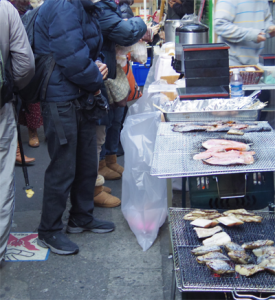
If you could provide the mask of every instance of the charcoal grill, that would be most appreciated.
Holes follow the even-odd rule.
[[[237,273],[225,276],[214,274],[204,265],[198,264],[195,256],[191,254],[191,250],[202,245],[189,221],[184,220],[183,217],[192,210],[181,208],[169,208],[169,212],[170,234],[172,243],[176,284],[177,288],[182,292],[195,291],[233,292],[236,298],[236,292],[248,292],[275,293],[275,276],[266,272],[261,272],[249,277],[242,276]],[[275,217],[274,213],[268,212],[257,212],[257,214],[263,217],[262,223],[246,223],[241,226],[228,227],[221,225],[231,238],[233,242],[240,244],[251,241],[261,239],[266,239],[275,240]],[[256,258],[252,253],[253,263],[256,263]],[[250,255],[251,250],[246,250]],[[218,211],[223,212],[223,210]]]

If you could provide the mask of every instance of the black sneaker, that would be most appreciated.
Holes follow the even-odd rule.
[[[53,232],[49,234],[44,235],[44,236],[39,234],[37,241],[37,244],[41,247],[46,248],[50,248],[50,250],[54,253],[62,255],[75,254],[79,252],[79,249],[77,245],[71,241],[70,241],[68,237],[60,231],[56,232]]]
[[[99,220],[95,218],[94,217],[93,221],[87,224],[83,225],[77,224],[76,220],[72,219],[69,220],[67,227],[67,232],[70,233],[81,233],[84,231],[91,231],[95,233],[107,233],[112,231],[116,228],[115,227],[114,223],[106,221]]]

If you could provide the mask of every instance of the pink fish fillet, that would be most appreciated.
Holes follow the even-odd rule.
[[[233,140],[217,139],[210,139],[212,140],[208,140],[203,143],[202,144],[203,147],[207,149],[210,149],[214,147],[219,147],[225,150],[233,150],[246,151],[250,149],[250,146],[244,143],[232,141]]]
[[[254,160],[253,155],[256,153],[252,151],[248,152],[235,151],[233,150],[231,151],[219,153],[213,153],[213,157],[204,160],[207,164],[216,165],[224,165],[243,164],[253,164]]]
[[[253,151],[239,151],[235,150],[227,151],[227,152],[223,149],[217,148],[213,147],[215,148],[211,148],[208,150],[195,155],[193,158],[195,160],[204,160],[211,157],[215,157],[224,159],[225,158],[229,159],[230,158],[234,158],[237,156],[241,155],[248,156],[255,155],[255,152]]]

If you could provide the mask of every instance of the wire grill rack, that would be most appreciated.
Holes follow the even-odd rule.
[[[158,129],[155,146],[152,165],[150,175],[157,176],[164,178],[200,176],[223,174],[254,172],[275,171],[275,159],[274,155],[275,145],[275,135],[273,130],[270,132],[263,132],[247,133],[242,136],[230,136],[225,133],[204,133],[200,132],[186,133],[172,132],[172,125],[178,123],[161,123]],[[251,150],[255,151],[256,155],[254,156],[255,162],[250,165],[216,166],[210,165],[205,165],[202,161],[193,159],[193,155],[207,150],[202,147],[203,142],[212,138],[232,140],[251,144]],[[271,127],[265,122],[267,126]]]
[[[192,211],[191,209],[173,208],[169,208],[170,233],[172,241],[174,256],[174,264],[176,275],[177,286],[180,291],[231,291],[234,289],[238,291],[263,292],[275,292],[275,276],[267,272],[260,272],[250,277],[241,276],[237,272],[230,275],[219,275],[212,272],[203,264],[198,264],[194,255],[192,255],[191,250],[202,245],[202,243],[198,238],[190,222],[183,219],[184,215]],[[234,243],[240,244],[261,239],[266,239],[275,240],[275,217],[274,212],[257,212],[257,214],[263,217],[262,223],[246,223],[240,226],[228,227],[221,225],[224,231],[228,233]],[[246,251],[253,259],[253,263],[256,263],[256,258],[250,249]],[[233,261],[231,266],[235,267]]]

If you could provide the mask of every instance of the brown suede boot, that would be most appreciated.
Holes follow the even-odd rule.
[[[112,170],[106,166],[106,162],[105,160],[101,160],[99,163],[99,167],[98,174],[103,176],[106,180],[116,180],[121,179],[121,174],[118,173]]]
[[[121,176],[124,170],[124,168],[117,163],[117,158],[116,154],[113,155],[106,155],[106,159],[105,157],[106,162],[106,166],[112,170],[120,174]]]
[[[36,129],[32,130],[33,129],[28,129],[29,135],[29,146],[31,147],[35,147],[33,148],[39,147],[39,140],[38,136],[37,131]]]
[[[105,192],[111,194],[111,189],[108,187],[102,185],[104,185],[105,181],[104,177],[103,176],[98,174],[96,181],[96,182],[95,186],[100,187],[98,186],[103,186],[103,190]]]
[[[110,208],[119,206],[121,203],[120,199],[107,193],[103,191],[103,186],[99,186],[101,187],[95,187],[94,194],[94,205],[100,207]]]
[[[104,186],[103,187],[103,191],[109,194],[111,194],[111,190],[112,192],[111,188]]]
[[[19,145],[17,146],[16,157],[16,164],[20,164],[21,166],[22,162],[22,159],[20,151]],[[30,158],[25,155],[24,156],[26,164],[27,165],[32,164],[35,160],[35,158]]]

